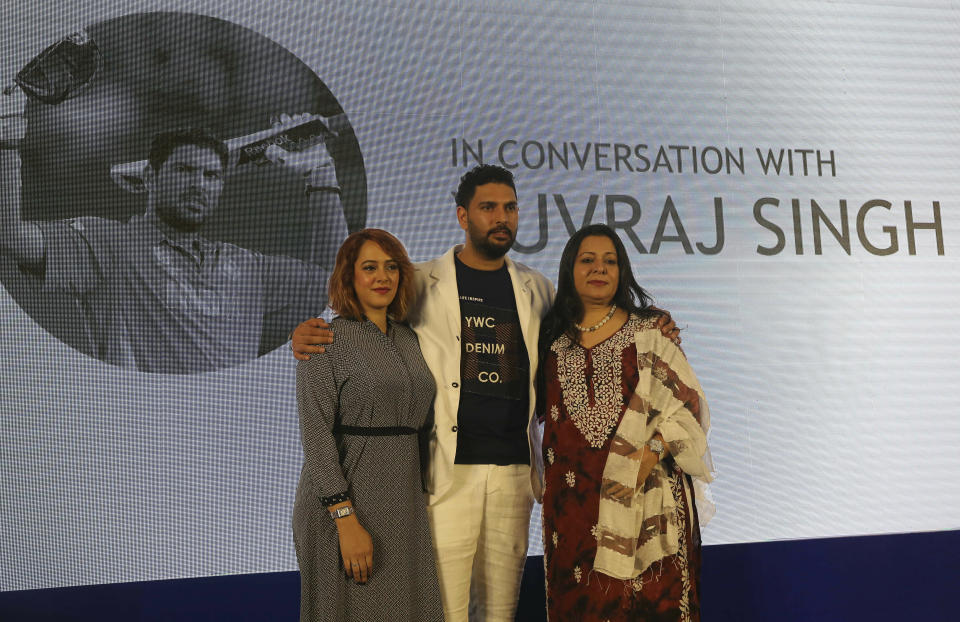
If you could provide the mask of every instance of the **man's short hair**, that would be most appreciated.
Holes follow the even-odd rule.
[[[205,130],[197,128],[181,129],[157,133],[153,140],[148,158],[149,164],[154,171],[158,171],[176,148],[186,145],[192,145],[214,151],[220,159],[223,167],[227,167],[229,153],[225,143]]]
[[[455,195],[456,205],[468,208],[478,186],[490,183],[499,183],[510,187],[516,196],[516,188],[512,172],[500,166],[486,164],[476,166],[461,177],[460,183]]]
[[[397,321],[401,321],[405,319],[415,296],[413,277],[414,269],[403,245],[396,237],[384,230],[368,228],[349,235],[338,250],[335,265],[329,281],[329,306],[339,315],[349,319],[359,320],[364,317],[363,309],[357,297],[353,282],[355,266],[361,248],[365,242],[372,241],[378,244],[387,255],[399,264],[399,280],[395,297],[387,309],[388,316]]]

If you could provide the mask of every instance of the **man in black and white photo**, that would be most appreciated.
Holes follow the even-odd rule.
[[[5,149],[0,156],[0,198],[0,251],[16,260],[22,270],[41,280],[43,289],[64,292],[80,302],[81,316],[74,318],[76,339],[94,357],[118,366],[159,373],[191,373],[211,371],[255,358],[261,351],[279,345],[260,343],[264,319],[275,313],[320,313],[325,305],[326,268],[288,257],[267,255],[203,237],[201,228],[217,207],[227,176],[230,155],[224,142],[200,130],[161,132],[155,136],[143,175],[147,197],[145,213],[123,222],[93,216],[35,223],[21,220],[18,153]],[[274,158],[278,165],[293,164],[306,173],[314,163],[302,158]],[[336,182],[327,179],[322,192],[336,192]],[[327,177],[335,179],[329,162]]]

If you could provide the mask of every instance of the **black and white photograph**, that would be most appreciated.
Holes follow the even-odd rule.
[[[146,372],[174,374],[209,372],[244,362],[277,348],[301,318],[322,313],[326,302],[325,284],[339,243],[351,229],[362,228],[366,215],[366,191],[362,157],[346,114],[317,75],[283,47],[250,30],[226,21],[189,13],[139,13],[95,23],[50,45],[18,73],[15,80],[22,93],[23,113],[6,118],[4,140],[19,148],[3,150],[4,217],[3,240],[3,282],[18,302],[41,326],[75,349],[107,363]],[[225,158],[215,154],[215,140],[225,144]],[[23,188],[15,187],[18,169]],[[148,161],[152,149],[160,156]]]

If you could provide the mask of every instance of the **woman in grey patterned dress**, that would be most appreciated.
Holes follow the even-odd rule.
[[[413,297],[412,266],[401,243],[385,231],[369,229],[350,235],[339,250],[330,285],[330,305],[339,315],[332,324],[336,339],[323,353],[297,365],[297,393],[304,460],[294,508],[293,531],[301,577],[301,621],[435,621],[443,618],[422,486],[421,461],[435,387],[413,331],[401,322]]]

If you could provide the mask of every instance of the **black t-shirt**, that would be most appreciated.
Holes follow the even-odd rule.
[[[488,271],[472,269],[456,258],[455,262],[461,314],[461,389],[458,413],[458,427],[456,464],[529,464],[529,450],[526,430],[528,421],[529,393],[529,358],[522,335],[510,276],[505,265],[500,270]]]

